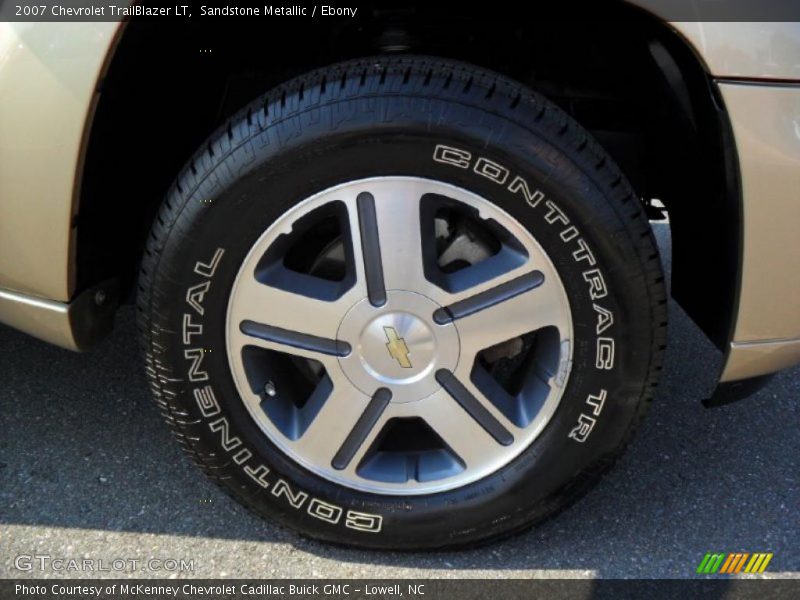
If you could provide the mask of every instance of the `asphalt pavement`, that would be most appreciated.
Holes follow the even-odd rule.
[[[657,399],[630,448],[610,474],[582,500],[555,519],[531,531],[492,546],[470,551],[426,554],[355,551],[312,542],[251,515],[217,489],[182,455],[149,396],[136,344],[132,307],[122,308],[114,334],[91,353],[80,355],[57,348],[0,326],[0,577],[120,576],[134,569],[139,577],[586,577],[692,577],[705,552],[774,552],[768,572],[796,577],[800,571],[800,367],[782,373],[756,395],[735,405],[705,410],[699,400],[709,393],[720,364],[719,355],[677,305],[670,308],[668,364]],[[101,560],[108,572],[72,571],[68,561],[54,566],[54,559]],[[667,229],[657,225],[662,250],[668,248]]]

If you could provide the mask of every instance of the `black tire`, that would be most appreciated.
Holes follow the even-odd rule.
[[[363,547],[401,549],[457,547],[492,540],[526,528],[564,508],[594,484],[624,448],[653,396],[664,354],[666,330],[666,294],[658,250],[637,196],[612,159],[577,123],[545,98],[504,77],[467,65],[432,58],[400,57],[352,61],[307,74],[273,90],[235,115],[208,140],[178,176],[154,224],[142,264],[138,298],[139,323],[147,373],[156,402],[185,450],[214,482],[253,511],[314,538]],[[228,294],[241,262],[256,239],[287,208],[318,191],[344,181],[377,175],[414,175],[452,183],[493,201],[529,229],[556,264],[571,302],[575,337],[572,372],[561,402],[550,422],[527,450],[493,475],[455,490],[423,496],[378,496],[337,485],[293,463],[262,435],[239,400],[226,359],[224,327]],[[524,195],[466,168],[432,160],[436,144],[445,144],[501,164],[545,193],[547,201],[526,203]],[[203,315],[186,307],[189,288],[199,294]],[[335,518],[319,519],[309,503],[321,502]],[[296,495],[294,504],[275,490],[279,479]],[[225,417],[228,437],[239,441],[222,445],[219,417]],[[182,319],[191,311],[190,323],[204,326],[186,336]],[[373,522],[349,518],[358,512],[381,517]],[[210,403],[199,390],[212,385],[216,401]],[[600,395],[605,399],[600,411],[586,399]]]

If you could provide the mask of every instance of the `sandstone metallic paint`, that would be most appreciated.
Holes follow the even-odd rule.
[[[765,375],[800,363],[800,339],[792,340],[777,340],[765,342],[743,343],[732,343],[729,355],[721,378],[722,382],[733,381]]]
[[[73,230],[71,225],[80,177],[85,129],[89,122],[98,78],[120,23],[13,23],[0,23],[0,288],[60,302],[69,301],[73,294]],[[36,321],[24,328],[35,335],[42,329]]]
[[[719,78],[733,78],[799,81],[800,77],[800,24],[787,20],[775,22],[736,20],[735,15],[726,21],[711,21],[725,8],[724,3],[705,0],[693,0],[677,3],[672,0],[625,0],[630,4],[638,7],[665,21],[684,38],[705,65],[708,72]],[[761,16],[782,10],[778,7],[759,6],[758,0],[752,0],[752,6],[747,6],[745,2],[739,2],[739,13],[747,12]],[[677,21],[678,18],[692,18],[694,21]],[[784,11],[787,15],[797,12],[789,9]]]
[[[83,350],[89,348],[110,333],[117,304],[118,286],[109,281],[83,291],[68,303],[57,302],[33,297],[5,290],[0,290],[0,321],[18,329],[28,332],[45,341],[72,350]]]
[[[712,74],[720,78],[783,80],[800,80],[800,24],[791,22],[732,22],[676,22],[671,24],[690,44]]]
[[[764,374],[800,361],[800,86],[746,85],[722,82],[719,87],[729,113],[738,153],[743,197],[743,260],[739,306],[729,358],[723,374],[723,381]]]
[[[77,344],[71,343],[73,339],[70,321],[68,317],[68,305],[64,303],[35,298],[8,291],[0,290],[0,321],[12,327],[31,333],[42,340],[72,349],[77,349]]]

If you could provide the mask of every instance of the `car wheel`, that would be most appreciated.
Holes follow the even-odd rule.
[[[581,127],[549,101],[517,83],[472,66],[437,59],[406,57],[359,60],[316,71],[279,86],[235,115],[207,141],[177,178],[153,227],[142,265],[138,304],[146,367],[155,398],[183,447],[215,482],[255,512],[316,538],[365,547],[407,549],[463,546],[497,538],[530,526],[564,507],[592,485],[623,449],[653,394],[665,347],[666,295],[657,247],[637,197],[613,161]]]

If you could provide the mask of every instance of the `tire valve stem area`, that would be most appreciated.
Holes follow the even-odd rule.
[[[276,385],[270,380],[265,383],[264,388],[264,394],[269,397],[275,397],[277,393]]]

